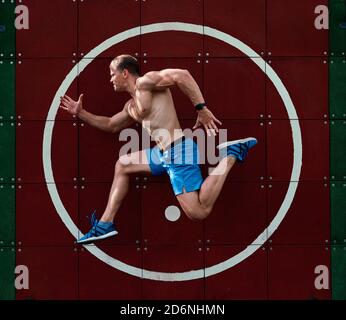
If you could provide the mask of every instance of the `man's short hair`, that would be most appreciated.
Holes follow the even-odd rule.
[[[118,56],[112,60],[112,64],[113,62],[117,64],[117,69],[120,71],[124,71],[122,70],[127,69],[129,73],[136,76],[140,76],[140,71],[139,64],[136,58],[130,55],[126,54]]]

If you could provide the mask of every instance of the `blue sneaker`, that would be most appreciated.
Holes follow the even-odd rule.
[[[343,22],[339,24],[339,27],[342,29],[346,29],[346,22]]]
[[[77,241],[78,244],[85,244],[89,243],[108,238],[112,236],[114,236],[118,233],[115,229],[115,225],[111,222],[107,223],[101,222],[100,221],[96,219],[96,215],[94,211],[91,217],[91,223],[92,227],[89,232],[79,239]]]
[[[231,156],[235,157],[238,162],[244,162],[248,152],[248,150],[257,144],[257,139],[252,137],[248,137],[250,138],[240,139],[241,140],[228,141],[217,146],[217,147],[220,151],[220,155],[222,159],[223,158],[227,156]]]

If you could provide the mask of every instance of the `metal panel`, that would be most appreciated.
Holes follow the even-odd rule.
[[[23,121],[17,123],[16,138],[16,163],[17,181],[20,183],[36,183],[45,181],[43,169],[42,156],[43,135],[46,122],[40,121]],[[64,182],[72,182],[76,181],[77,173],[77,124],[71,121],[59,121],[54,123],[51,150],[52,168],[55,181],[46,181],[55,183]]]
[[[64,182],[75,182],[78,175],[78,128],[76,122],[68,121],[56,121],[54,125],[53,133],[52,138],[52,149],[51,154],[53,174],[55,179],[55,183]]]
[[[15,208],[15,185],[5,184],[0,184],[0,210],[1,214],[0,235],[0,246],[7,246],[15,244],[15,232],[16,224],[15,217],[16,213]]]
[[[78,255],[77,250],[72,247],[25,247],[17,249],[16,260],[16,265],[23,265],[27,267],[29,272],[29,289],[16,290],[16,298],[19,300],[27,299],[42,300],[63,300],[77,299],[78,295]]]
[[[346,221],[345,217],[346,207],[346,183],[339,181],[332,181],[331,184],[330,194],[331,208],[331,240],[333,244],[346,244]]]
[[[0,121],[7,120],[13,120],[15,117],[15,61],[6,59],[2,60],[0,57],[0,75],[1,73],[0,82],[0,94],[1,98],[0,107]]]
[[[346,300],[346,285],[345,281],[346,275],[346,246],[332,246],[331,250],[331,265],[332,269],[331,273],[332,279],[332,296],[333,300]]]
[[[205,226],[205,236],[207,244],[251,244],[266,228],[267,217],[266,214],[266,190],[265,185],[259,182],[233,182],[231,176],[233,176],[231,171],[230,176],[224,185],[220,195],[215,204],[213,211],[206,221]],[[264,237],[261,241],[267,239]]]
[[[15,123],[6,121],[4,122],[0,122],[0,164],[1,162],[0,171],[0,183],[14,183],[15,179],[15,147],[16,141],[15,132]]]
[[[331,55],[336,56],[344,56],[346,52],[346,46],[345,27],[341,27],[342,23],[344,25],[346,21],[346,0],[329,0],[329,17],[330,39],[330,47]]]
[[[96,1],[90,0],[79,2],[78,13],[78,38],[79,56],[83,56],[96,46],[118,33],[123,32],[136,27],[140,27],[140,1],[134,0],[129,1],[113,0],[100,0]],[[140,51],[140,37],[135,37],[129,39],[114,46],[99,55],[99,57],[113,57],[125,53],[130,54],[134,56],[138,56]]]
[[[328,275],[328,289],[317,289],[315,285],[315,281],[320,282],[317,278],[321,273],[318,268],[316,274],[316,267],[320,266],[324,266],[330,269],[330,251],[328,247],[320,246],[274,246],[269,248],[268,255],[268,279],[269,299],[278,300],[327,300],[331,298],[330,280]]]
[[[1,26],[0,37],[0,58],[15,58],[15,40],[16,32],[14,23],[16,15],[15,14],[15,6],[16,6],[15,2],[5,1],[1,1],[0,6],[0,22]]]
[[[15,300],[15,288],[14,284],[15,278],[15,247],[4,247],[0,246],[0,262],[1,260],[0,267],[0,300]]]
[[[50,197],[48,191],[46,184],[21,184],[17,186],[16,195],[16,237],[19,245],[28,246],[42,246],[73,245],[77,234],[72,235],[60,218]],[[71,184],[57,184],[56,186],[61,202],[75,225],[78,221],[77,192],[77,188]]]
[[[265,50],[265,23],[266,15],[265,0],[257,0],[251,1],[251,6],[247,2],[223,0],[219,0],[216,5],[215,1],[209,0],[204,0],[204,25],[208,27],[213,28],[226,33],[238,39],[255,50],[257,54],[262,54]],[[221,41],[215,39],[211,37],[205,36],[204,40],[205,52],[206,56],[223,56],[243,56],[243,54],[237,50]]]
[[[312,180],[317,180],[321,181],[326,180],[329,174],[329,126],[327,121],[323,120],[303,120],[299,122],[301,132],[302,142],[302,164],[300,178],[301,181]],[[267,154],[268,180],[285,181],[291,180],[291,175],[293,164],[293,135],[290,121],[282,120],[272,120],[267,122]],[[291,120],[293,127],[297,127],[299,120]]]
[[[148,246],[144,247],[143,256],[143,268],[147,270],[172,273],[203,269],[204,265],[204,255],[202,247],[192,246],[175,246]],[[173,299],[178,300],[195,300],[204,299],[204,279],[184,281],[168,281],[143,280],[143,298],[151,300],[156,299],[165,300],[169,300]]]
[[[212,111],[213,110],[217,111],[218,117],[222,119],[259,119],[265,115],[265,75],[251,59],[245,58],[211,58],[204,61],[204,75],[205,98]],[[253,58],[259,63],[259,59]]]
[[[281,224],[272,237],[270,241],[276,244],[311,244],[328,245],[330,242],[330,219],[329,188],[327,184],[323,182],[304,182],[300,181],[298,185],[295,197]],[[281,207],[288,188],[288,182],[274,182],[269,185],[268,194],[268,224],[272,221]]]
[[[205,299],[208,300],[235,300],[248,300],[250,299],[263,300],[267,298],[267,254],[265,248],[257,246],[257,250],[250,256],[243,261],[228,269],[215,275],[206,278],[205,287]],[[210,267],[227,260],[244,250],[246,247],[236,246],[207,246],[205,255],[206,267]]]
[[[329,81],[329,88],[330,110],[330,119],[346,119],[346,108],[345,104],[346,96],[346,90],[345,86],[346,78],[346,58],[333,58],[330,60],[329,69],[330,74]]]
[[[330,170],[331,180],[346,180],[346,162],[344,161],[346,154],[346,150],[344,146],[346,145],[346,120],[332,120],[330,123]]]
[[[141,55],[144,57],[197,57],[202,55],[203,51],[203,35],[187,32],[169,31],[144,34],[141,35]],[[141,25],[143,26],[154,23],[167,22],[175,21],[195,24],[199,25],[203,25],[203,2],[195,0],[176,0],[174,3],[168,0],[149,0],[141,2]]]
[[[28,6],[29,16],[29,29],[21,29],[16,32],[16,43],[18,56],[23,58],[52,57],[73,57],[77,52],[77,1],[65,0],[51,0],[48,6],[40,0],[22,0],[21,4]]]
[[[85,248],[79,248],[79,263],[78,267],[79,281],[79,298],[82,299],[118,299],[116,300],[135,299],[139,300],[142,298],[141,279],[137,277],[129,275],[122,271],[117,270],[92,255]],[[106,247],[105,250],[106,254],[129,265],[139,268],[141,268],[141,252],[139,247],[133,246],[118,246],[114,247]]]
[[[328,0],[309,0],[288,2],[284,0],[268,0],[266,5],[267,19],[267,48],[269,56],[322,56],[327,55],[328,49],[328,30],[320,30],[315,27],[315,19],[320,15],[314,13],[316,8],[321,5],[328,6]]]
[[[328,118],[328,66],[327,59],[323,58],[311,58],[306,57],[302,58],[274,58],[269,61],[270,65],[278,75],[286,88],[292,100],[297,116],[288,115],[284,102],[273,84],[268,77],[266,86],[267,90],[266,94],[267,100],[267,118],[272,119],[324,119]]]
[[[56,117],[52,114],[47,118],[49,110],[58,89],[65,77],[71,72],[70,76],[77,77],[77,68],[71,71],[75,64],[75,60],[71,59],[24,59],[17,61],[16,70],[16,112],[18,121],[29,120],[73,120],[76,118],[61,108],[57,109]],[[65,93],[76,100],[77,92],[77,81],[74,81]],[[59,99],[56,104],[60,104]],[[53,106],[58,108],[58,105]]]

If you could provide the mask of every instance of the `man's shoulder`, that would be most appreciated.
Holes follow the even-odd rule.
[[[130,98],[130,99],[126,101],[124,105],[123,110],[124,111],[128,112],[129,107],[130,107],[134,100],[132,99],[134,98]]]
[[[148,71],[148,72],[141,76],[136,79],[136,86],[138,90],[143,91],[153,91],[157,88],[155,88],[155,84],[163,77],[160,76],[160,72],[162,71]]]

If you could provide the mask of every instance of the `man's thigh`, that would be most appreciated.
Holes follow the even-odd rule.
[[[147,157],[146,150],[141,150],[139,151],[124,155],[119,158],[119,162],[120,162],[122,166],[126,167],[126,171],[129,173],[146,173],[150,174],[151,173],[151,169],[149,165],[149,162]]]

